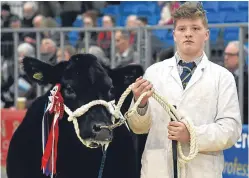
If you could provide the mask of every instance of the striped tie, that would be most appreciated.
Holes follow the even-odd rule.
[[[196,66],[196,64],[194,62],[186,63],[182,61],[181,62],[180,60],[179,65],[182,66],[183,70],[181,75],[180,76],[182,83],[184,89],[185,89],[192,75],[191,71],[192,73],[192,71]]]

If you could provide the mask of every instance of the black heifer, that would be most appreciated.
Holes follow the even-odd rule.
[[[143,70],[139,65],[135,64],[130,64],[130,65],[120,68],[113,69],[113,70],[109,72],[109,74],[113,80],[113,86],[114,84],[116,90],[115,93],[115,100],[118,101],[118,100],[125,90],[128,88],[132,80],[134,83],[134,81],[145,72]],[[147,138],[147,134],[139,134],[139,135],[132,133],[132,136],[135,149],[136,161],[136,176],[140,178],[141,162],[142,155]],[[126,114],[124,113],[129,109],[131,101],[133,96],[131,92],[127,97],[121,109],[122,114]]]
[[[112,91],[113,85],[110,77],[94,56],[87,54],[79,54],[72,57],[68,62],[64,62],[54,66],[47,65],[36,59],[28,58],[24,58],[24,68],[27,74],[36,81],[41,84],[45,84],[50,83],[52,84],[61,83],[61,92],[64,99],[64,103],[73,111],[83,105],[88,103],[93,100],[102,99],[108,101],[113,100]],[[107,109],[103,106],[94,106],[84,115],[78,118],[80,131],[80,135],[83,139],[102,140],[112,140],[107,150],[107,155],[102,178],[132,178],[139,177],[136,167],[136,157],[131,134],[128,130],[125,125],[117,128],[112,132],[108,130],[99,129],[100,125],[111,125],[111,116]],[[48,177],[43,174],[41,169],[42,147],[42,119],[44,112],[44,108],[48,101],[49,92],[44,95],[36,99],[30,108],[29,108],[23,121],[14,134],[11,140],[7,160],[7,172],[8,178],[41,178]],[[73,128],[73,124],[67,121],[68,116],[65,112],[63,117],[59,122],[59,138],[58,142],[57,171],[56,178],[98,178],[102,155],[102,147],[90,149],[86,147],[79,141]],[[134,81],[142,73],[134,71],[122,79],[118,77],[121,74],[116,75],[118,70],[109,72],[113,77],[114,83],[123,89],[116,89],[116,97],[122,93],[126,87],[122,83],[128,85]],[[130,102],[131,96],[125,104],[127,108]]]

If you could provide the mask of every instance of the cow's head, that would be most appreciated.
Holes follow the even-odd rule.
[[[24,69],[28,76],[38,83],[43,85],[60,83],[62,96],[64,100],[65,105],[73,111],[94,100],[100,100],[110,101],[114,99],[115,95],[113,92],[113,83],[106,69],[104,69],[95,56],[88,54],[78,54],[71,57],[69,61],[60,63],[54,66],[49,65],[33,58],[27,57],[23,59]],[[112,116],[105,106],[97,105],[89,109],[84,115],[83,115],[78,118],[80,132],[80,136],[86,141],[90,142],[90,147],[96,147],[101,146],[102,143],[110,142],[113,136],[112,131],[105,129],[101,129],[101,126],[108,126],[112,124]],[[117,72],[111,72],[112,76],[115,76],[115,81],[119,80],[115,74]],[[127,84],[127,80],[123,82]],[[135,81],[134,80],[129,82],[131,83]]]

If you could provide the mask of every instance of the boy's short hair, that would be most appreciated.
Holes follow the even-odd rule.
[[[189,19],[195,19],[200,18],[202,20],[203,24],[207,29],[208,25],[208,21],[206,15],[206,13],[202,6],[202,3],[198,2],[186,2],[180,6],[175,12],[172,16],[173,16],[174,22],[174,29],[176,26],[177,20],[186,18]]]

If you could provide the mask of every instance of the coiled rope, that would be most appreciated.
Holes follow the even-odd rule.
[[[180,142],[177,142],[178,153],[179,153],[178,161],[180,165],[178,168],[178,173],[179,177],[183,177],[180,175],[180,166],[182,169],[182,175],[185,175],[185,163],[186,163],[195,158],[198,153],[198,144],[197,142],[195,128],[192,121],[190,119],[186,118],[182,119],[181,117],[175,108],[167,102],[166,98],[165,98],[156,93],[154,89],[152,96],[165,110],[174,121],[183,122],[188,130],[190,134],[190,151],[188,156],[183,155],[182,146]],[[137,110],[138,106],[142,100],[147,94],[149,92],[144,92],[138,99],[135,103],[134,106],[125,113],[125,120],[120,121],[115,124],[111,126],[102,126],[105,128],[113,129],[123,124],[127,118],[131,118],[133,114],[137,114]],[[126,98],[132,90],[132,86],[131,84],[121,96],[115,109],[114,115],[120,112],[120,109],[122,105]]]

